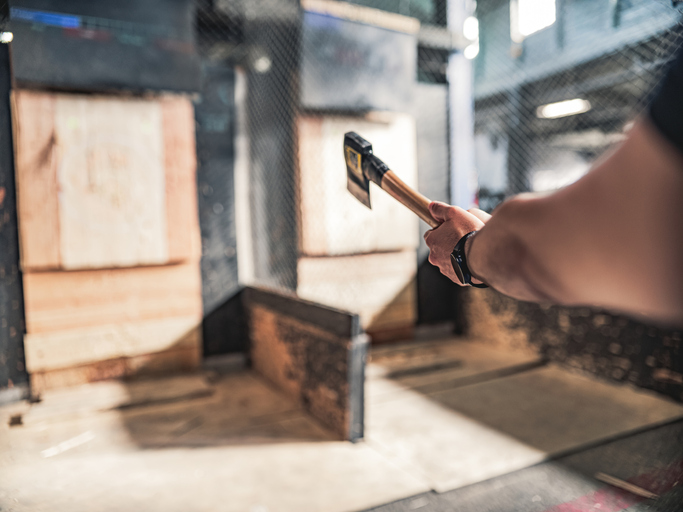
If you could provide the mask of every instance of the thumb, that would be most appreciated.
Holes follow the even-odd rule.
[[[437,201],[432,201],[429,206],[429,210],[434,219],[441,223],[445,222],[449,216],[449,212],[452,207],[445,203]]]

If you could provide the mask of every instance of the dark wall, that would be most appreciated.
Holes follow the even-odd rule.
[[[517,301],[492,290],[465,289],[462,297],[466,305],[465,316],[468,322],[467,332],[477,338],[486,339],[500,346],[508,345],[516,349],[532,349],[548,360],[598,376],[607,380],[626,383],[656,391],[683,402],[683,331],[649,324],[621,315],[585,308],[551,307]]]
[[[196,91],[199,86],[199,60],[195,51],[194,24],[194,2],[190,0],[118,0],[114,2],[102,2],[87,0],[10,0],[10,29],[14,32],[13,52],[14,74],[18,84],[82,90],[105,90],[122,88],[137,90],[159,89],[175,91]]]
[[[201,93],[195,101],[196,137],[198,165],[198,200],[202,247],[201,271],[204,315],[203,330],[204,356],[208,356],[243,350],[242,319],[239,295],[236,240],[234,181],[235,141],[235,71],[231,66],[205,62],[202,66],[201,80],[202,86]]]
[[[28,378],[25,368],[23,345],[24,324],[22,286],[21,274],[19,268],[19,253],[12,139],[10,108],[10,76],[9,47],[5,44],[0,44],[0,390],[28,384]]]
[[[448,86],[444,84],[430,84],[418,83],[415,88],[415,109],[413,113],[416,121],[418,170],[418,190],[431,200],[450,202],[450,171],[448,115]],[[456,286],[427,261],[429,251],[422,237],[425,231],[430,228],[420,220],[420,243],[418,250],[417,288],[418,292],[418,324],[434,324],[452,321],[454,316]]]

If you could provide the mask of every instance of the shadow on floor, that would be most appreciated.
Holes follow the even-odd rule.
[[[593,511],[598,510],[641,512],[674,512],[680,510],[683,500],[683,420],[677,422],[580,451],[574,454],[459,489],[440,494],[431,492],[370,509],[366,512],[407,512],[417,510],[429,512],[543,512]],[[596,480],[595,474],[603,472],[659,493],[658,499],[646,499]]]
[[[153,404],[142,407],[127,407],[121,411],[121,419],[133,441],[141,448],[162,448],[237,445],[303,441],[310,442],[336,440],[335,436],[322,427],[297,404],[250,371],[244,369],[223,374],[213,373],[209,378],[211,395],[172,403]]]

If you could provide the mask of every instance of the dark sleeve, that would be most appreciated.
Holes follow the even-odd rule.
[[[649,116],[659,131],[683,153],[683,51],[679,50],[676,58],[658,89],[649,107]]]

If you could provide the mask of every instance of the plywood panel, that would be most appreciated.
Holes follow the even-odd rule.
[[[400,178],[413,187],[417,184],[416,144],[415,125],[412,116],[400,114],[376,114],[367,118],[332,116],[304,116],[299,119],[299,142],[301,229],[301,250],[304,255],[340,255],[415,248],[418,242],[418,222],[417,217],[375,185],[371,185],[372,211],[361,205],[347,190],[346,168],[343,157],[342,144],[344,132],[354,130],[373,144],[374,153],[385,161]]]
[[[364,368],[367,342],[367,336],[361,333],[356,316],[342,311],[335,311],[320,305],[304,302],[294,296],[290,297],[261,290],[247,289],[245,293],[245,306],[248,312],[249,324],[250,356],[255,370],[286,393],[301,403],[306,410],[343,439],[356,440],[363,437]]]
[[[54,95],[26,90],[15,90],[13,94],[13,118],[14,124],[16,180],[22,268],[27,269],[53,269],[60,267],[59,228],[57,171],[58,155],[54,123],[55,101]]]
[[[157,264],[198,259],[201,251],[197,210],[196,161],[193,108],[188,98],[177,96],[141,99],[38,92],[20,90],[15,92],[14,111],[22,252],[22,267],[26,270],[105,268]]]
[[[198,317],[193,316],[188,317],[176,317],[159,320],[113,324],[104,326],[44,333],[27,334],[24,342],[27,368],[30,372],[50,370],[72,367],[110,359],[125,357],[132,357],[175,349],[194,348],[199,350],[201,343],[201,336]]]
[[[189,98],[174,96],[166,96],[161,101],[161,110],[163,129],[164,162],[166,181],[165,188],[166,206],[166,219],[168,246],[168,260],[173,261],[181,261],[191,259],[199,259],[201,252],[197,201],[195,129],[194,111]]]
[[[79,95],[55,95],[55,135],[59,149],[58,179],[59,193],[60,248],[63,269],[99,268],[145,264],[159,264],[168,261],[162,121],[159,103],[150,100],[91,97]]]
[[[416,291],[415,277],[417,269],[417,258],[414,250],[396,252],[332,257],[301,258],[298,263],[298,281],[297,294],[303,298],[332,306],[359,314],[364,328],[368,330],[396,329],[414,325],[416,318]]]
[[[24,275],[25,304],[28,334],[39,333],[93,326],[177,316],[194,316],[201,319],[201,287],[198,261],[184,264],[124,269],[29,273]]]

